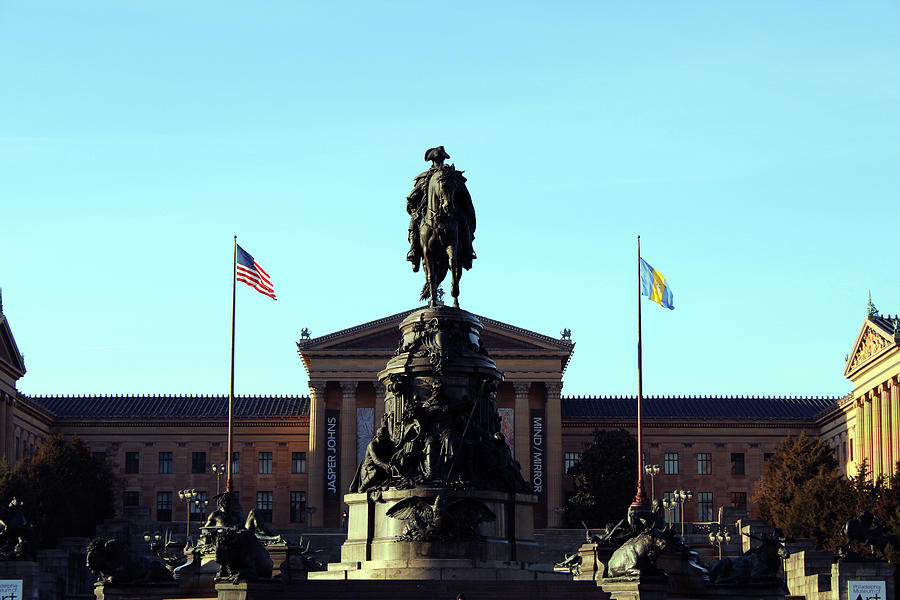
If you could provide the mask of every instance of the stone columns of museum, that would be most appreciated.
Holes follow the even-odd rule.
[[[350,484],[355,473],[357,465],[357,413],[356,400],[357,382],[341,382],[342,397],[340,422],[341,426],[340,479],[340,491],[341,497],[348,492]]]
[[[515,457],[522,467],[523,478],[531,482],[530,447],[530,417],[529,394],[531,387],[530,382],[513,382],[515,398],[514,411],[514,437],[513,448]]]
[[[871,465],[873,476],[876,478],[883,473],[882,456],[882,435],[883,429],[880,390],[877,388],[871,392],[871,416],[870,425],[872,453]]]
[[[872,414],[872,402],[868,393],[864,399],[864,408],[865,448],[863,456],[867,461],[867,464],[870,474],[874,473],[873,447]]]
[[[893,471],[892,449],[891,438],[892,427],[891,418],[890,394],[888,383],[879,386],[879,401],[881,405],[880,411],[881,415],[881,426],[879,434],[879,438],[881,442],[881,454],[882,472],[886,478],[889,478]]]
[[[308,454],[309,464],[308,489],[308,506],[315,507],[316,511],[311,516],[310,527],[323,527],[324,521],[324,471],[325,449],[325,382],[310,382],[310,405],[309,448]]]
[[[858,466],[862,461],[865,456],[865,450],[866,446],[865,437],[865,398],[858,398],[856,401],[856,434],[854,442],[856,446],[854,450],[854,462],[858,471]]]
[[[6,429],[8,424],[6,407],[8,401],[5,394],[0,394],[0,460],[5,460],[11,464],[13,464],[12,455],[8,453],[9,440],[12,438],[12,434]]]
[[[891,457],[893,461],[891,465],[892,470],[900,457],[900,386],[892,379],[888,384],[888,395],[891,405],[891,429],[888,433],[891,439]]]
[[[563,526],[564,516],[564,503],[562,485],[562,471],[563,463],[561,433],[561,410],[560,399],[562,383],[546,383],[546,425],[547,437],[545,470],[547,486],[547,518],[548,526],[552,528],[559,528]]]
[[[377,431],[381,424],[385,409],[384,403],[385,397],[385,386],[379,381],[374,382],[375,396],[374,425],[374,430]]]

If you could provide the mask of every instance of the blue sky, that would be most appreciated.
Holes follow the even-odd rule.
[[[644,301],[645,394],[839,395],[849,390],[842,368],[865,314],[868,290],[882,312],[900,312],[896,202],[900,181],[900,4],[887,2],[621,3],[481,3],[127,2],[0,2],[0,216],[4,248],[0,261],[4,309],[29,369],[19,388],[27,394],[227,393],[233,235],[271,274],[280,300],[276,303],[244,286],[238,290],[236,391],[245,394],[306,394],[307,377],[293,347],[302,326],[319,335],[415,307],[423,278],[405,263],[407,217],[403,206],[425,149],[442,143],[467,176],[478,216],[475,267],[462,277],[462,308],[552,336],[568,326],[577,345],[565,378],[564,395],[636,394],[636,235],[641,235],[644,258],[667,277],[676,293],[674,312]]]

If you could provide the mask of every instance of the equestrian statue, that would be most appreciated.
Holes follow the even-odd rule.
[[[415,178],[414,188],[407,198],[407,211],[411,217],[408,232],[410,247],[407,258],[412,264],[413,271],[418,272],[421,262],[424,266],[426,281],[419,300],[429,299],[429,305],[433,307],[439,303],[438,287],[449,271],[451,278],[451,294],[454,306],[458,308],[459,282],[463,269],[469,270],[476,256],[472,245],[476,224],[475,212],[463,172],[452,165],[444,165],[444,161],[450,157],[441,145],[428,150],[425,154],[425,161],[432,161],[432,166]]]

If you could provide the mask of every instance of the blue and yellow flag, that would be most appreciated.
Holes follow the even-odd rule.
[[[640,271],[642,294],[662,306],[670,309],[674,309],[673,300],[673,294],[670,287],[667,284],[664,276],[647,263],[642,257],[640,260]]]

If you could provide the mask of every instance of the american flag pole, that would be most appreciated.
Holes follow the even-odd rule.
[[[231,338],[231,351],[230,382],[228,402],[227,438],[226,461],[226,485],[225,490],[229,493],[233,492],[232,471],[232,442],[233,420],[234,376],[235,340],[235,316],[236,294],[237,268],[237,237],[235,234],[234,239],[234,253],[232,282],[233,286],[232,307]]]

